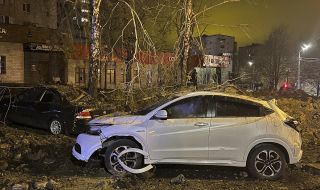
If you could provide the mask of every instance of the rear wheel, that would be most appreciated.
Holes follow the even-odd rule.
[[[281,149],[275,146],[270,144],[266,144],[259,147],[254,150],[253,151],[249,156],[247,164],[247,168],[250,174],[254,177],[260,179],[275,180],[280,178],[284,175],[286,168],[286,163],[285,156]]]
[[[49,130],[51,134],[55,135],[62,134],[63,132],[63,126],[61,121],[57,119],[54,119],[50,121],[49,124]]]
[[[116,175],[122,175],[126,173],[126,172],[121,166],[118,161],[117,156],[123,151],[130,148],[139,148],[139,146],[134,142],[130,140],[126,139],[121,139],[110,142],[109,146],[108,146],[104,155],[104,163],[106,168],[111,174]],[[142,167],[143,161],[143,156],[137,153],[131,152],[125,154],[121,157],[121,161],[129,167],[132,168],[137,169]]]

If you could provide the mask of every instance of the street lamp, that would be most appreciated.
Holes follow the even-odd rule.
[[[299,52],[298,68],[298,76],[297,85],[297,89],[301,89],[301,78],[300,80],[301,76],[300,77],[301,70],[301,59],[302,61],[301,57],[301,53],[309,49],[312,45],[310,44],[303,44],[300,51]]]
[[[248,63],[249,66],[252,66],[253,64],[252,60],[251,62],[250,60]]]

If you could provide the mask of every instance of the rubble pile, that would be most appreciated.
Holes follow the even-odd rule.
[[[300,128],[302,129],[301,133],[303,140],[303,148],[302,148],[304,152],[302,162],[311,163],[320,162],[320,99],[317,99],[309,97],[305,99],[307,100],[302,99],[292,98],[282,98],[278,99],[278,106],[288,114],[296,119],[300,122]]]

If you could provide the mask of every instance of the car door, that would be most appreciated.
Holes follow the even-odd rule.
[[[9,116],[8,116],[11,121],[22,124],[34,126],[35,121],[34,118],[35,114],[35,110],[33,108],[34,103],[39,100],[43,92],[43,90],[39,88],[31,88],[18,95],[12,105],[11,111]]]
[[[148,148],[151,160],[157,160],[160,162],[175,162],[188,163],[208,160],[208,139],[211,114],[207,112],[207,102],[211,100],[209,96],[197,96],[195,97],[191,97],[176,101],[162,109],[167,111],[168,115],[167,120],[162,120],[155,118],[150,119],[147,126],[147,140]]]
[[[59,94],[50,89],[46,89],[42,95],[39,101],[32,105],[35,113],[34,118],[37,121],[36,126],[40,128],[44,128],[44,129],[48,127],[48,124],[53,117],[57,118],[61,111],[61,98]]]
[[[256,137],[265,133],[263,129],[267,129],[263,126],[259,126],[259,120],[264,119],[260,115],[260,106],[240,99],[228,97],[220,96],[215,96],[214,103],[215,106],[213,116],[211,123],[209,139],[209,157],[213,162],[225,164],[230,164],[233,162],[239,162],[243,161],[244,152],[250,142]]]

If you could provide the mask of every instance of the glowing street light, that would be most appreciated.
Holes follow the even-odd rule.
[[[252,66],[253,64],[252,60],[251,62],[250,60],[248,63],[249,66]]]
[[[301,89],[301,62],[302,58],[301,57],[301,53],[306,51],[307,50],[313,46],[310,44],[303,44],[300,51],[299,52],[298,68],[298,76],[297,85],[297,89]]]

